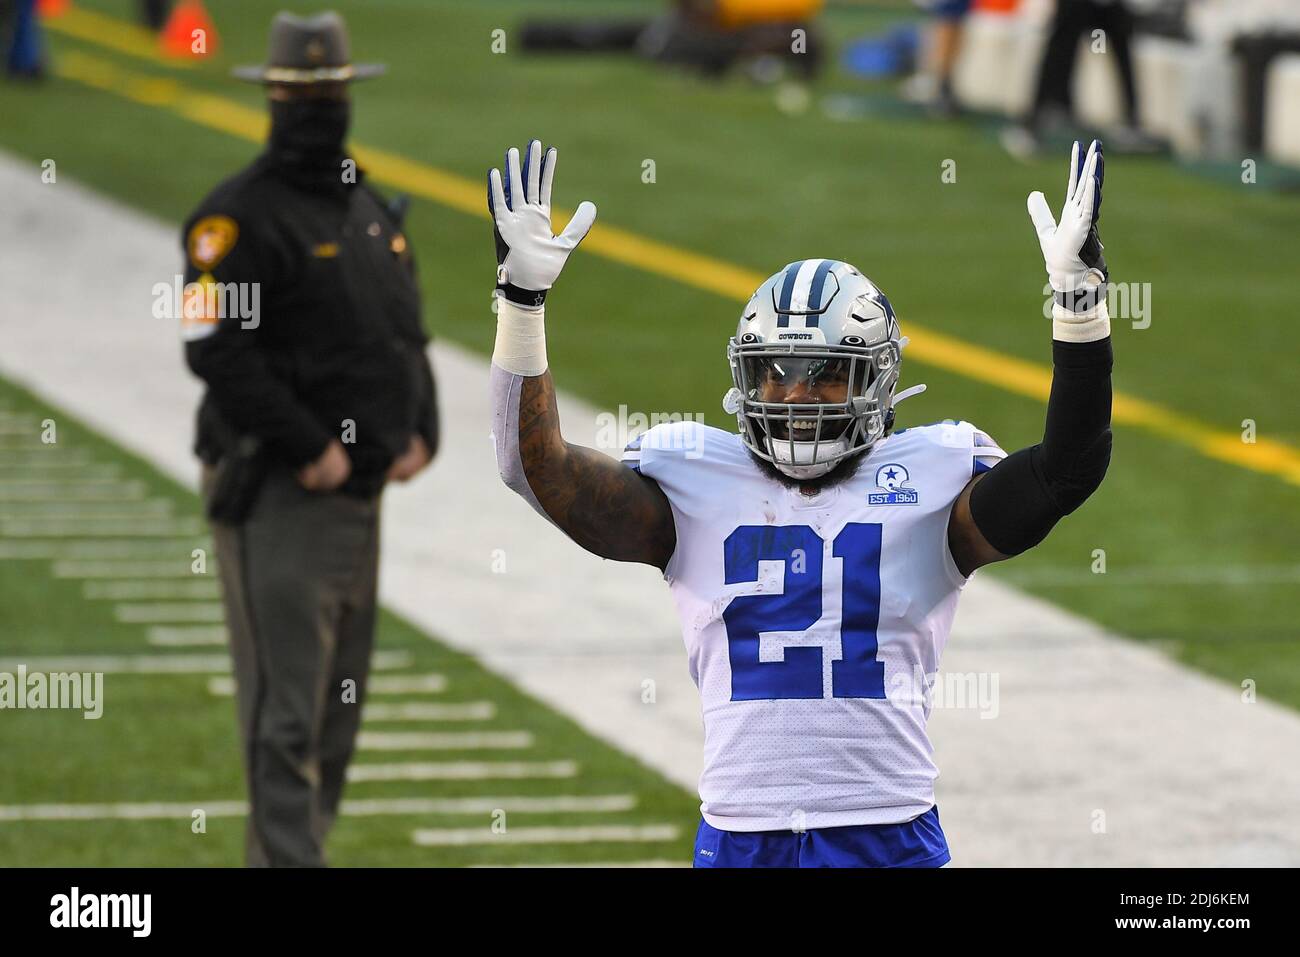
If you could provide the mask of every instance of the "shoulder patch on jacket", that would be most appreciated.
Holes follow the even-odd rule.
[[[194,267],[206,272],[212,270],[233,248],[238,238],[239,227],[233,219],[224,215],[212,215],[200,218],[190,230],[187,240],[187,250],[189,258]]]

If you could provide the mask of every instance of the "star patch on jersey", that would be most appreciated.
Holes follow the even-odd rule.
[[[220,215],[205,216],[195,223],[191,229],[187,241],[187,249],[190,261],[199,271],[210,272],[227,255],[234,246],[238,238],[239,230],[237,223],[228,216]]]
[[[877,487],[883,491],[868,493],[868,505],[914,505],[919,503],[919,493],[914,489],[907,487],[910,476],[908,471],[903,465],[896,463],[887,463],[877,469],[875,479]]]

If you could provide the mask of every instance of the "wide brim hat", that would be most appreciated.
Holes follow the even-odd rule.
[[[377,76],[386,72],[386,65],[374,63],[353,64],[351,60],[349,38],[344,20],[337,12],[330,11],[303,18],[286,12],[277,13],[271,24],[268,55],[266,64],[235,67],[231,73],[241,80],[266,84],[271,83],[304,84],[327,82],[345,82]]]

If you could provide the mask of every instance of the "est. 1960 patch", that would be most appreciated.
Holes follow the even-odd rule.
[[[206,272],[211,270],[226,256],[236,243],[239,231],[237,223],[228,216],[221,215],[205,216],[193,225],[190,231],[187,242],[187,249],[191,263],[197,268]]]

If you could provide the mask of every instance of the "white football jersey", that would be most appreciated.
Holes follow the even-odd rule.
[[[629,445],[623,461],[658,483],[672,504],[677,546],[665,571],[680,617],[692,677],[701,693],[706,748],[700,790],[704,820],[722,830],[751,831],[905,822],[933,806],[936,768],[925,726],[930,711],[926,690],[938,667],[964,581],[949,551],[946,532],[951,506],[972,476],[1006,454],[970,423],[951,422],[899,430],[866,452],[854,476],[811,497],[778,482],[758,467],[735,434],[688,421],[656,426]]]

